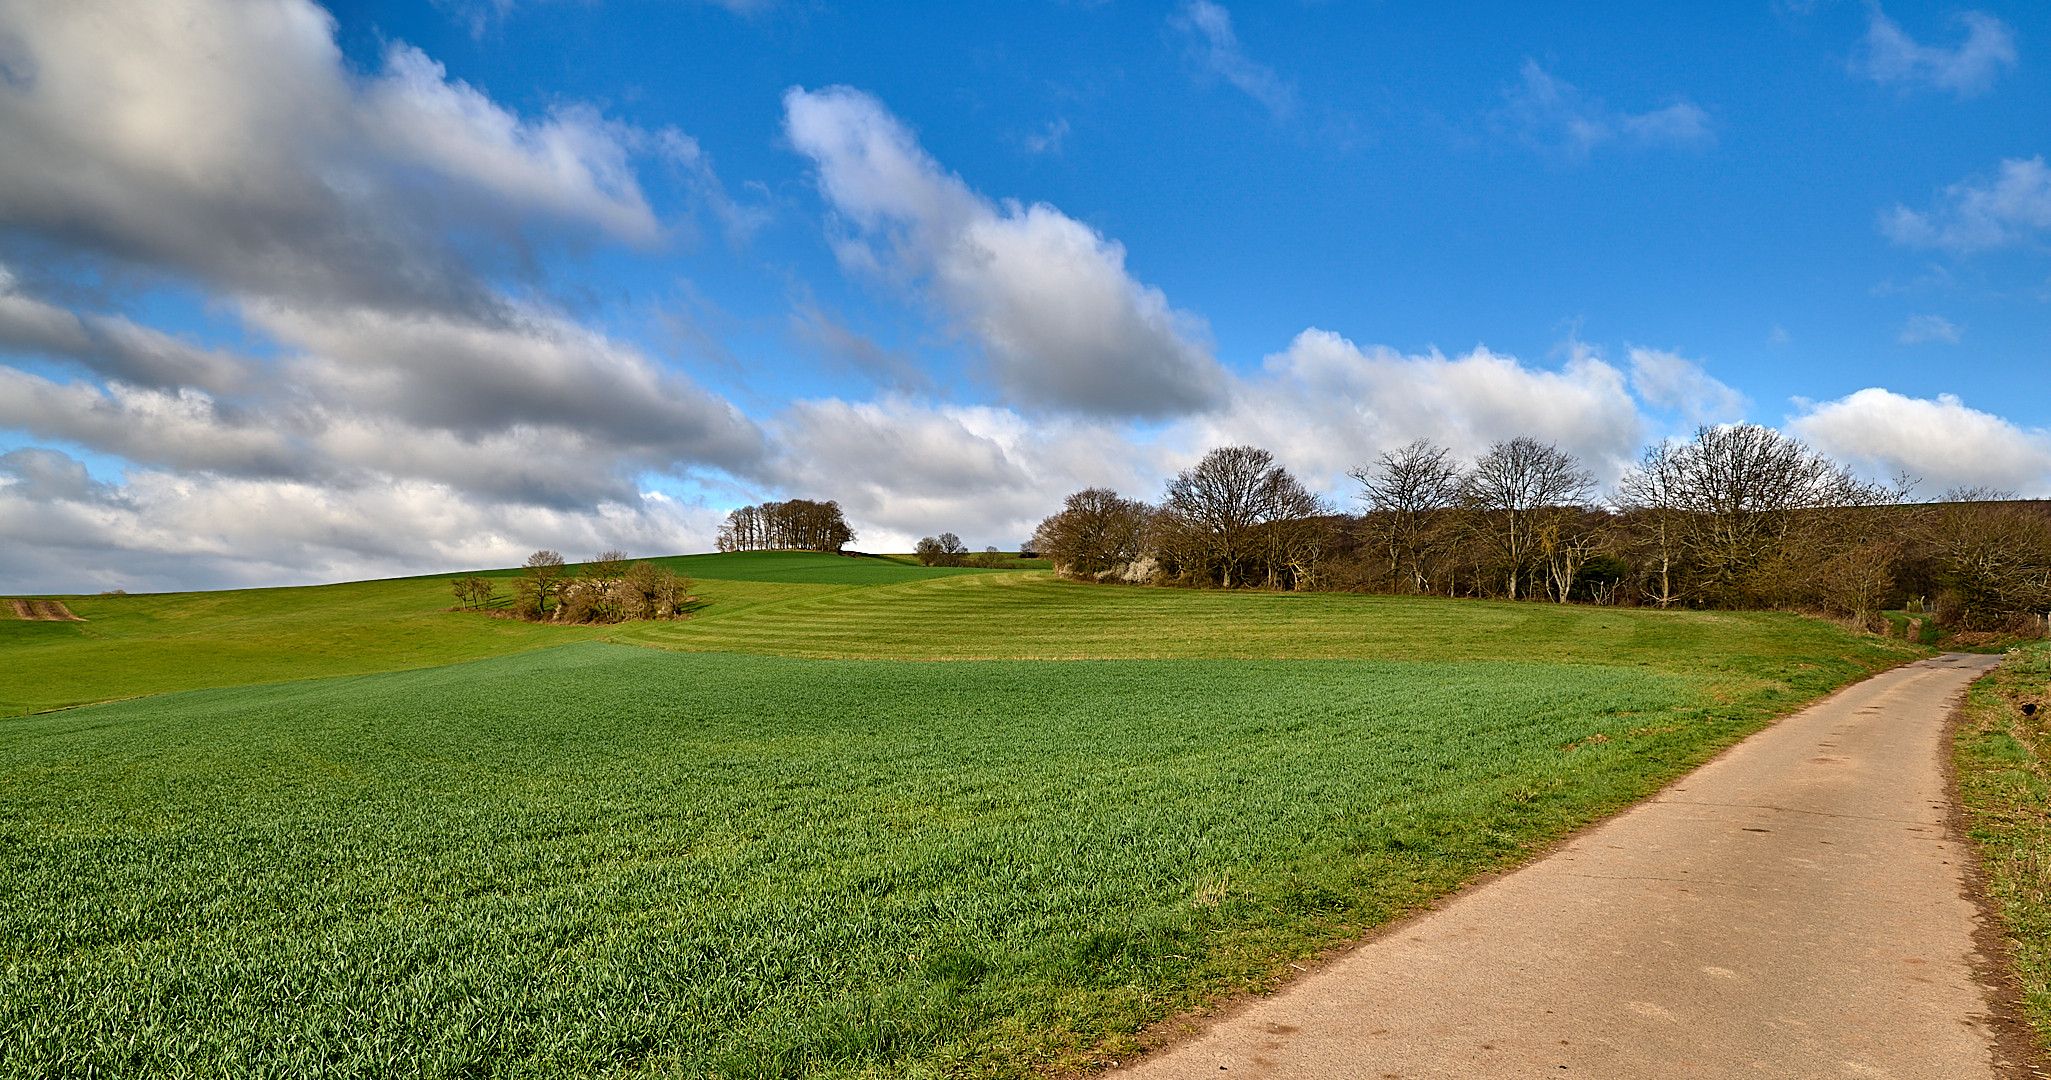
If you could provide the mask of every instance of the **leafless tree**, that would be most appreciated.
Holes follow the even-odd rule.
[[[1793,438],[1761,425],[1701,426],[1690,443],[1654,446],[1618,486],[1619,505],[1638,514],[1657,532],[1661,574],[1658,598],[1670,603],[1685,594],[1697,602],[1735,608],[1785,600],[1790,584],[1813,559],[1798,558],[1788,546],[1797,525],[1828,526],[1847,520],[1821,517],[1815,512],[1888,503],[1896,497],[1886,490],[1860,482],[1853,473]]]
[[[1460,494],[1459,472],[1447,449],[1420,438],[1399,449],[1381,454],[1373,463],[1355,468],[1348,474],[1363,486],[1358,498],[1369,508],[1368,529],[1387,554],[1392,592],[1399,576],[1408,578],[1413,591],[1424,594],[1433,590],[1425,567],[1446,510],[1456,505]]]
[[[1947,491],[1945,502],[1937,508],[1933,540],[1940,576],[1949,594],[1939,609],[1969,629],[1993,629],[2009,616],[2019,613],[2040,614],[2051,610],[2051,531],[2041,507],[2015,502],[2009,493],[1976,488]]]
[[[1302,566],[1314,577],[1318,532],[1304,523],[1327,515],[1327,507],[1264,451],[1247,445],[1214,448],[1195,466],[1180,473],[1169,485],[1164,508],[1174,538],[1169,542],[1185,576],[1197,576],[1229,588],[1263,579],[1276,586]]]
[[[1473,514],[1473,528],[1501,560],[1510,599],[1515,599],[1534,573],[1543,531],[1569,516],[1577,516],[1594,489],[1594,479],[1570,453],[1526,436],[1494,444],[1462,479],[1462,502]]]
[[[1144,556],[1153,509],[1141,501],[1123,498],[1109,488],[1093,487],[1067,496],[1063,510],[1042,520],[1030,543],[1031,549],[1050,558],[1061,572],[1091,577]]]
[[[528,617],[539,617],[548,612],[550,601],[559,595],[567,580],[564,557],[552,550],[544,549],[534,552],[524,563],[525,573],[519,581],[516,605],[520,613]]]

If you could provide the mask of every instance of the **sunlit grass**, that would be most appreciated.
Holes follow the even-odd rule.
[[[1203,999],[1268,982],[1278,971],[1648,791],[1764,720],[1763,699],[1717,702],[1713,680],[1620,667],[1368,661],[867,662],[692,654],[588,644],[422,671],[198,692],[13,720],[0,725],[0,955],[0,1071],[46,1075],[590,1075],[629,1071],[695,1076],[1028,1075],[1044,1064],[1128,1049],[1131,1030]],[[1809,693],[1855,670],[1842,663],[1805,684]]]

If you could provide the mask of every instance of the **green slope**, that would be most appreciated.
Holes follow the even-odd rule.
[[[64,596],[83,623],[21,622],[0,604],[0,716],[177,690],[417,668],[516,652],[602,636],[604,629],[537,625],[450,610],[452,574],[307,587],[162,594]],[[758,552],[653,559],[697,578],[698,615],[722,614],[860,587],[988,574],[975,570],[915,567],[882,558],[851,558],[797,552]],[[509,595],[517,570],[485,571]]]
[[[1019,1076],[1132,1048],[1127,1032],[1205,998],[1266,984],[1287,967],[1643,793],[1761,723],[1773,708],[1853,677],[1861,664],[1824,658],[1781,688],[1763,680],[1733,696],[1726,676],[1583,665],[1366,661],[869,662],[680,653],[590,643],[428,670],[180,694],[0,722],[0,1069],[15,1075],[453,1076]],[[1836,645],[1868,663],[1879,655],[1842,636]],[[1446,620],[1485,609],[1442,604]]]

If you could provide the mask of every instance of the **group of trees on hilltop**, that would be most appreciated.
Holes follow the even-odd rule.
[[[556,550],[539,550],[528,556],[511,598],[511,614],[524,620],[569,623],[612,623],[630,620],[680,618],[690,597],[691,579],[645,561],[629,562],[624,551],[610,550],[573,569]],[[475,574],[454,580],[451,588],[459,602],[476,609],[493,607],[496,583]]]
[[[718,530],[717,549],[722,552],[765,550],[805,550],[838,554],[855,539],[855,533],[847,523],[837,501],[791,500],[740,507],[732,511]]]
[[[1364,513],[1343,515],[1308,490],[1265,451],[1244,445],[1218,448],[1172,480],[1156,505],[1098,487],[1075,493],[1038,527],[1033,543],[1066,574],[1093,579],[1224,588],[1328,589],[1720,608],[1802,608],[1867,619],[1877,610],[1927,598],[1941,620],[1983,629],[2021,618],[2036,624],[2051,604],[2051,511],[1995,491],[1953,491],[1939,504],[1908,504],[1905,485],[1874,486],[1790,436],[1756,425],[1702,427],[1689,442],[1655,444],[1602,500],[1593,476],[1570,452],[1525,436],[1504,440],[1463,466],[1448,449],[1421,439],[1353,470]]]

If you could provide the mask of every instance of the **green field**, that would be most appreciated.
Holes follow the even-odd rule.
[[[63,598],[84,623],[20,621],[0,607],[0,717],[197,687],[241,685],[422,667],[513,653],[600,636],[599,629],[531,624],[451,611],[450,575],[308,587],[162,594],[80,596]],[[855,587],[984,575],[992,571],[917,567],[882,558],[857,559],[796,552],[755,552],[651,560],[697,578],[698,615],[730,615],[750,607],[830,594]],[[509,595],[516,570],[486,571],[500,583],[500,596]]]
[[[1269,984],[1310,957],[1641,796],[1778,714],[1917,650],[1791,615],[1647,611],[1375,597],[1190,592],[1067,584],[1039,571],[932,571],[883,560],[757,553],[664,560],[697,579],[693,619],[592,629],[533,626],[446,608],[446,577],[297,590],[68,600],[87,623],[1,623],[0,700],[21,704],[158,693],[163,696],[0,720],[0,1075],[328,1075],[1033,1076],[1132,1052],[1137,1029],[1183,1009]],[[364,673],[261,686],[265,672],[317,676]]]

